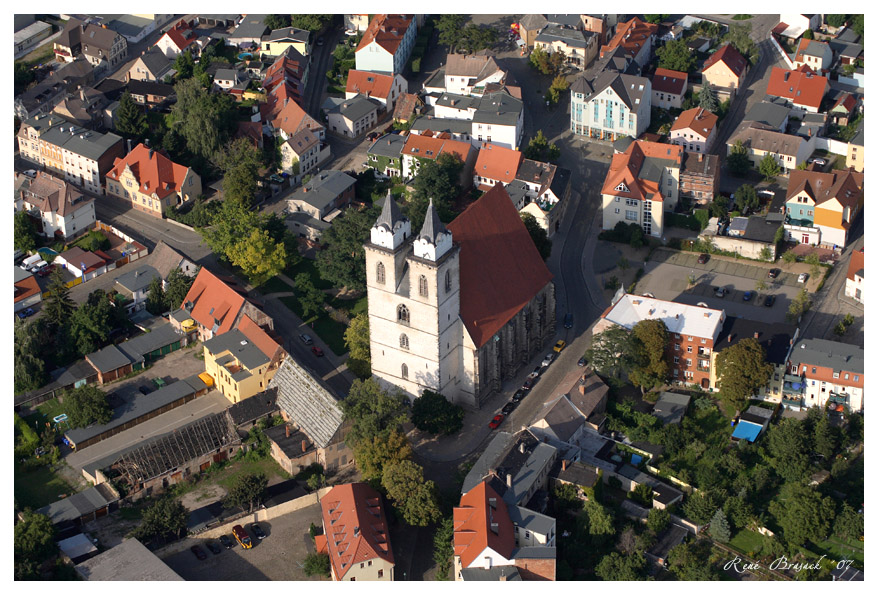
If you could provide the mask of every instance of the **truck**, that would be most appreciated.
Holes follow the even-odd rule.
[[[20,268],[27,270],[37,263],[42,260],[42,256],[38,253],[27,258],[21,263]]]
[[[232,533],[236,540],[244,549],[248,549],[252,548],[252,543],[251,539],[249,535],[244,529],[241,525],[235,525],[232,529]]]

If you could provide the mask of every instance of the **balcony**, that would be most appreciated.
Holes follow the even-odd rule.
[[[804,403],[802,398],[797,399],[795,398],[786,398],[786,397],[781,400],[783,406],[790,407],[802,408]]]
[[[848,403],[848,395],[843,393],[838,393],[830,392],[828,399],[828,403],[831,403],[847,405]]]
[[[806,380],[796,375],[787,374],[784,376],[783,387],[783,393],[786,395],[801,395],[805,392]]]

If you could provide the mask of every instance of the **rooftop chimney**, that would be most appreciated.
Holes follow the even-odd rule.
[[[508,473],[506,475],[506,482],[508,487],[512,487],[512,474]]]
[[[753,335],[755,339],[758,339],[760,335],[760,333],[759,331],[755,331]]]
[[[301,444],[302,452],[305,453],[307,449],[307,442],[304,438],[301,442]]]
[[[485,556],[484,559],[484,567],[487,571],[488,570],[490,569],[492,564],[491,563],[492,561],[490,556]]]
[[[289,425],[285,425],[285,433],[287,438],[291,437],[290,436],[290,427]]]
[[[567,467],[567,462],[564,458],[562,461],[562,471],[565,471]]]
[[[525,446],[524,442],[521,442],[519,445],[519,452],[523,454],[525,453]]]

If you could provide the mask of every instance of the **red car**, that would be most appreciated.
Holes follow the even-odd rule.
[[[320,347],[314,346],[310,349],[314,355],[318,357],[323,357],[324,353]]]
[[[489,428],[493,430],[493,429],[497,429],[504,419],[505,416],[502,414],[497,414],[492,420],[489,424]]]

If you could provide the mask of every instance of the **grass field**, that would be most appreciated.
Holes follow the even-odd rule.
[[[289,267],[284,271],[286,275],[295,281],[296,275],[304,272],[308,274],[315,287],[319,289],[330,289],[333,287],[331,283],[321,278],[313,260],[304,257],[297,266]]]
[[[851,540],[844,542],[833,536],[818,544],[813,544],[809,549],[818,554],[825,554],[830,558],[834,560],[854,560],[856,568],[864,569],[864,543],[858,540]]]
[[[63,496],[72,494],[75,490],[61,478],[51,471],[50,467],[41,467],[26,473],[16,460],[14,471],[14,494],[15,502],[19,507],[37,509],[60,500]]]
[[[56,397],[36,407],[38,411],[23,418],[32,429],[38,426],[43,429],[46,422],[50,422],[54,417],[66,412],[64,407]]]
[[[46,64],[54,60],[54,45],[52,42],[48,42],[32,51],[14,62],[19,63],[24,63],[29,67],[30,67],[40,64]]]
[[[286,292],[292,292],[294,288],[278,277],[273,277],[257,288],[264,295],[273,293]]]
[[[746,554],[750,553],[759,553],[762,548],[764,537],[760,534],[747,529],[743,529],[732,538],[728,544],[729,546]]]

